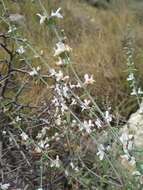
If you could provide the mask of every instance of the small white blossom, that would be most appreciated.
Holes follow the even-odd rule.
[[[47,17],[46,15],[42,15],[39,13],[35,14],[40,17],[40,24],[43,24],[45,21]]]
[[[18,29],[14,26],[9,26],[9,27],[8,33],[11,33],[17,30]]]
[[[58,56],[65,52],[67,52],[71,51],[71,48],[67,45],[62,42],[58,42],[57,44],[56,42],[56,48],[54,49],[55,51],[54,56]]]
[[[132,73],[130,73],[127,79],[127,81],[131,81],[135,80],[134,74]]]
[[[69,98],[69,94],[68,91],[69,93],[69,88],[66,86],[64,86],[63,89],[63,96],[67,98]]]
[[[141,88],[138,89],[138,94],[141,95],[143,94],[143,90],[142,92]]]
[[[69,80],[69,76],[67,76],[69,75],[65,76],[61,79],[64,81],[65,81]]]
[[[100,119],[98,117],[95,122],[95,124],[97,127],[98,128],[102,128],[102,123]]]
[[[84,99],[84,101],[81,106],[82,110],[83,111],[87,109],[89,109],[89,105],[91,101],[86,99]]]
[[[133,88],[131,94],[132,96],[137,95],[137,92],[135,88]]]
[[[62,122],[61,117],[59,114],[56,120],[55,119],[55,124],[58,126],[60,126]]]
[[[128,139],[128,135],[125,131],[124,134],[123,132],[120,138],[120,140],[124,146],[124,143],[126,146]]]
[[[65,170],[65,175],[68,176],[69,176],[69,174],[68,170]]]
[[[49,72],[50,72],[50,76],[55,76],[56,74],[56,73],[55,69],[50,69]]]
[[[41,139],[43,135],[41,134],[43,133],[37,133],[39,134],[35,137],[38,139]]]
[[[24,46],[20,46],[17,50],[16,48],[16,52],[20,54],[23,54],[25,51],[23,47]]]
[[[91,128],[95,126],[94,125],[90,119],[87,123],[87,121],[84,121],[84,125],[83,126],[87,133],[89,134],[93,131],[92,130]]]
[[[65,104],[61,103],[61,111],[63,116],[64,112],[68,110],[68,108]]]
[[[70,162],[70,165],[73,170],[75,166],[74,166],[73,162]]]
[[[72,98],[70,106],[71,105],[76,105],[77,103],[76,99]]]
[[[103,145],[101,143],[98,147],[97,157],[98,155],[99,157],[100,158],[98,159],[103,160],[105,153],[105,149]]]
[[[133,167],[136,163],[135,157],[131,157],[130,161],[129,162]]]
[[[141,176],[141,173],[140,172],[136,170],[137,171],[133,171],[132,174],[134,176]]]
[[[18,115],[15,119],[16,123],[17,122],[21,121],[21,119]]]
[[[73,170],[77,172],[79,171],[78,167],[76,166],[75,168],[75,166],[72,161],[71,163],[70,161],[70,165]]]
[[[29,72],[30,77],[31,76],[35,76],[38,75],[39,70],[40,72],[40,67],[38,66],[37,68],[33,67],[32,69],[33,70]]]
[[[42,152],[41,148],[37,146],[34,151],[37,153],[41,153]]]
[[[43,137],[44,136],[45,136],[47,131],[47,127],[43,127],[45,128],[42,128],[41,132]]]
[[[25,132],[22,132],[20,135],[23,141],[27,141],[29,137],[28,136]]]
[[[92,84],[96,81],[93,79],[93,75],[90,76],[87,74],[84,75],[84,81],[85,79],[84,84],[88,85],[86,84]]]
[[[2,132],[3,135],[6,135],[6,131],[4,129]]]
[[[71,123],[71,127],[75,127],[77,125],[77,121],[73,119]]]
[[[74,169],[76,171],[74,172],[79,172],[79,169],[77,165]]]
[[[45,143],[42,139],[38,144],[39,147],[43,149],[44,149]]]
[[[62,19],[63,17],[60,12],[61,8],[59,8],[55,11],[57,12],[53,12],[52,10],[51,17],[55,17],[60,18]]]
[[[8,190],[8,189],[10,185],[9,183],[4,184],[0,183],[0,189],[3,190]]]
[[[64,65],[64,62],[62,58],[60,57],[58,57],[59,61],[57,62],[56,63],[57,66],[60,66]]]
[[[57,82],[63,79],[63,72],[60,70],[59,72],[55,74],[56,78],[56,80]]]
[[[105,114],[105,119],[107,123],[110,123],[112,120],[112,115],[108,112],[110,111],[106,111]]]
[[[133,141],[132,138],[133,140],[133,135],[127,135],[129,134],[125,132],[123,133],[122,134],[120,138],[119,138],[122,144],[123,144],[123,148],[124,152],[128,154],[128,150],[132,150],[133,145]]]
[[[60,165],[60,160],[58,155],[57,154],[56,159],[51,161],[51,165],[49,166],[59,168],[61,164]]]

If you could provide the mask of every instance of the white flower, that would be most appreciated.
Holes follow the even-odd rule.
[[[45,128],[42,128],[41,132],[43,136],[45,136],[47,131],[47,127],[43,127]]]
[[[23,141],[27,141],[28,139],[28,135],[24,132],[23,131],[20,135]]]
[[[18,115],[15,119],[16,123],[17,122],[21,121],[21,119]]]
[[[57,12],[53,12],[52,10],[51,17],[55,17],[60,18],[62,19],[63,17],[60,13],[61,8],[59,8],[55,11]]]
[[[58,57],[59,61],[57,62],[56,63],[57,66],[61,66],[65,64],[64,63],[62,59],[60,58],[62,57]]]
[[[56,159],[51,161],[51,167],[55,167],[58,168],[60,167],[60,160],[58,155],[57,154]]]
[[[14,26],[9,26],[9,27],[8,33],[11,33],[17,30],[18,29]]]
[[[40,140],[42,141],[38,142],[38,147],[40,147],[36,149],[38,150],[37,153],[38,151],[41,152],[40,148],[41,149],[44,149],[49,147],[48,141],[50,140],[47,138],[44,140]]]
[[[38,145],[40,148],[44,148],[45,143],[42,139],[38,144]]]
[[[68,110],[68,108],[65,104],[61,103],[61,111],[63,116],[64,112]]]
[[[92,132],[91,127],[95,126],[94,125],[90,119],[87,123],[87,121],[84,121],[84,126],[83,126],[87,133],[90,134]]]
[[[133,171],[132,174],[132,175],[137,176],[141,176],[141,173],[140,172],[136,170],[137,171]]]
[[[40,67],[38,66],[37,68],[33,67],[32,69],[33,70],[29,72],[30,77],[31,76],[35,76],[38,75],[39,70],[40,72]]]
[[[79,172],[79,170],[78,166],[74,168],[75,172]]]
[[[73,119],[71,125],[71,127],[75,127],[77,125],[77,121]]]
[[[66,52],[67,52],[71,51],[71,48],[67,45],[62,42],[58,42],[57,44],[56,42],[56,48],[54,49],[55,51],[54,56],[58,56],[63,53]]]
[[[133,88],[131,94],[132,95],[137,95],[137,92],[135,88]]]
[[[43,133],[37,133],[39,134],[35,137],[38,139],[41,139],[43,135],[41,134]]]
[[[105,119],[107,123],[110,123],[112,120],[112,115],[108,112],[110,111],[106,111],[105,114]]]
[[[10,184],[8,183],[4,184],[0,183],[0,186],[1,190],[7,190],[9,188]]]
[[[125,132],[123,133],[122,134],[120,138],[119,138],[121,142],[123,145],[123,149],[126,154],[128,154],[128,150],[132,150],[133,145],[133,141],[132,138],[133,140],[133,135],[127,135],[129,134]]]
[[[139,112],[141,114],[143,114],[143,101],[140,105]]]
[[[101,143],[98,147],[97,157],[98,155],[99,157],[100,158],[98,159],[103,160],[105,153],[105,149],[103,145]]]
[[[102,123],[100,119],[98,117],[95,122],[95,123],[97,127],[98,128],[102,128]]]
[[[128,135],[125,131],[124,134],[123,132],[120,138],[119,138],[123,145],[126,144],[127,144],[128,139]]]
[[[129,151],[132,150],[133,146],[133,142],[134,141],[130,140],[128,142],[127,148]]]
[[[43,24],[45,21],[47,17],[46,15],[42,15],[39,13],[35,14],[40,17],[40,24]]]
[[[42,152],[41,148],[37,146],[35,149],[36,154],[37,153],[41,153]]]
[[[67,86],[64,86],[62,90],[63,90],[63,96],[67,98],[69,98],[69,93],[68,95],[69,89]]]
[[[138,94],[141,95],[143,94],[143,90],[142,92],[141,88],[138,89]]]
[[[135,157],[131,157],[129,162],[133,167],[136,163]]]
[[[124,134],[123,132],[120,138],[119,138],[121,142],[123,145],[123,150],[127,155],[128,153],[128,148],[127,150],[128,146],[127,148],[128,142],[129,138],[128,140],[128,135],[125,131]]]
[[[6,135],[6,131],[4,129],[2,132],[3,135]]]
[[[87,74],[84,75],[84,81],[85,79],[84,84],[92,84],[96,81],[93,79],[93,75],[90,76]]]
[[[75,167],[73,163],[74,162],[70,162],[70,165],[73,170]]]
[[[23,47],[24,46],[20,46],[17,50],[16,48],[16,52],[20,54],[23,54],[25,51]]]
[[[68,176],[69,176],[69,174],[68,170],[65,170],[65,175]]]
[[[81,84],[79,82],[76,84],[70,84],[70,87],[71,89],[76,88],[81,88]]]
[[[135,79],[134,74],[132,73],[130,73],[127,79],[127,81],[131,81]]]
[[[59,81],[63,79],[63,74],[61,70],[59,72],[55,74],[56,78],[56,81]]]
[[[50,76],[54,76],[56,73],[55,69],[51,69],[49,70]]]
[[[77,103],[76,99],[72,98],[71,100],[72,100],[70,105],[76,105]]]
[[[84,99],[84,101],[81,106],[83,112],[85,109],[89,109],[89,105],[91,101],[86,99]]]
[[[56,120],[55,119],[55,124],[58,126],[60,126],[62,122],[61,120],[61,116],[59,114]]]
[[[70,165],[73,170],[77,172],[79,171],[78,167],[76,166],[75,168],[75,166],[72,161],[71,163],[70,161]]]

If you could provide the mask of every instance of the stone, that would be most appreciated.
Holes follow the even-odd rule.
[[[126,125],[125,125],[121,128],[120,133],[121,134],[125,132],[129,134],[132,134],[134,137],[134,147],[138,148],[142,148],[143,146],[143,103],[141,103],[140,107],[135,113],[131,114],[131,115]]]

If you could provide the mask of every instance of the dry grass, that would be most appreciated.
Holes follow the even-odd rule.
[[[73,49],[71,56],[74,65],[80,76],[81,76],[85,73],[89,73],[94,75],[96,82],[92,93],[101,104],[108,105],[111,103],[113,107],[120,109],[119,102],[122,106],[122,113],[124,109],[125,102],[130,105],[134,101],[129,96],[128,91],[128,86],[126,82],[126,61],[125,54],[123,50],[129,25],[134,36],[135,56],[135,60],[136,66],[140,68],[140,75],[143,71],[141,66],[142,60],[142,36],[143,26],[140,22],[139,14],[135,14],[138,6],[134,11],[128,7],[128,2],[119,2],[118,6],[113,5],[110,9],[104,10],[89,6],[87,4],[76,1],[61,1],[55,4],[54,2],[45,3],[45,7],[50,11],[54,6],[54,10],[61,5],[65,19],[59,23],[60,27],[64,29],[69,41],[69,43]],[[7,3],[11,13],[16,13],[18,12],[26,16],[26,27],[24,31],[25,36],[29,39],[37,50],[39,52],[43,49],[43,57],[49,65],[54,66],[55,64],[55,59],[53,59],[53,41],[51,35],[51,31],[43,26],[39,27],[38,19],[35,14],[39,11],[39,7],[35,4],[31,5],[30,1],[25,2],[13,3],[9,0]],[[32,92],[33,100],[40,99],[36,87]],[[31,64],[36,64],[37,61],[33,59]],[[129,113],[130,111],[130,106],[129,107]]]

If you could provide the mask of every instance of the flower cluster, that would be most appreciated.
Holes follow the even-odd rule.
[[[125,132],[121,134],[123,135],[120,136],[120,140],[122,144],[123,148],[124,155],[121,155],[121,158],[126,160],[130,162],[129,163],[132,165],[135,165],[136,163],[135,157],[133,157],[130,153],[133,147],[133,135],[129,135],[129,134]]]
[[[131,89],[131,95],[134,96],[141,96],[143,93],[143,92],[140,87],[138,87],[136,79],[135,72],[136,72],[135,65],[133,57],[134,49],[133,49],[131,41],[130,41],[127,47],[125,47],[126,52],[127,56],[127,61],[128,71],[128,75],[127,80],[129,83],[129,85]]]
[[[42,16],[40,13],[37,13],[37,15],[40,19],[40,24],[44,24],[45,21],[50,19],[53,18],[61,18],[62,20],[63,17],[60,12],[61,8],[59,8],[55,11],[56,12],[52,11],[49,17],[47,14],[48,13],[44,13]]]

